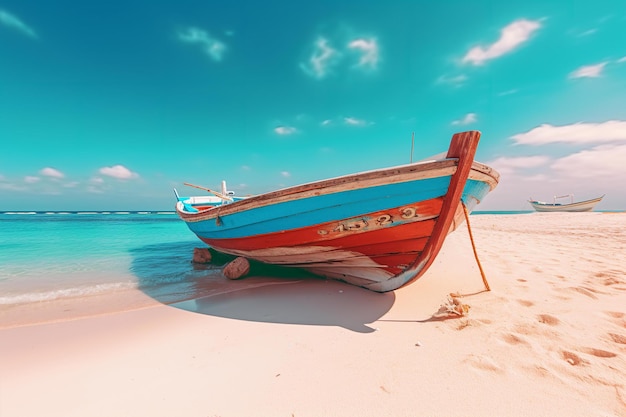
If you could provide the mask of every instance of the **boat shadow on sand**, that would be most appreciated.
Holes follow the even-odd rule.
[[[140,290],[153,299],[176,308],[212,316],[257,322],[330,326],[339,326],[356,332],[367,333],[375,331],[368,324],[376,321],[389,311],[395,301],[394,292],[378,293],[337,281],[323,279],[300,269],[281,267],[251,262],[251,270],[247,276],[238,280],[228,280],[221,272],[223,265],[233,258],[226,256],[214,257],[212,264],[197,264],[191,262],[193,248],[197,246],[197,241],[148,245],[131,250],[131,272],[137,277]]]

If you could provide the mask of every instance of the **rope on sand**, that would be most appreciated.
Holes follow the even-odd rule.
[[[475,258],[480,271],[483,282],[487,291],[490,291],[490,287],[488,283],[483,269],[479,260],[471,229],[469,218],[469,213],[467,208],[465,204],[461,202],[464,210],[465,218],[470,239]]]

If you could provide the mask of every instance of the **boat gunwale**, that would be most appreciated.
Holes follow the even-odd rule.
[[[182,209],[180,204],[176,204],[176,211],[185,222],[197,222],[261,207],[293,200],[318,196],[321,189],[327,194],[346,191],[345,184],[357,182],[370,182],[369,186],[383,185],[389,182],[389,178],[399,177],[393,182],[398,183],[454,175],[457,168],[458,158],[445,158],[445,159],[426,161],[351,174],[302,184],[254,196],[236,202],[208,208],[197,212],[190,212]],[[486,165],[473,161],[469,179],[482,181],[488,183],[491,191],[495,188],[499,181],[499,173]],[[416,173],[425,175],[415,177]]]

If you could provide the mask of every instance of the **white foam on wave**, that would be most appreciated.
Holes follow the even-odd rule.
[[[38,292],[31,292],[13,295],[8,295],[0,296],[0,305],[13,305],[40,302],[51,301],[60,299],[81,297],[129,289],[133,289],[137,288],[137,283],[127,282],[119,283],[106,283],[85,287],[78,287]]]

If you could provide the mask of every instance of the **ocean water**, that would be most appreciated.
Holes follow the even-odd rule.
[[[176,301],[186,299],[197,291],[198,282],[219,278],[216,265],[200,265],[192,263],[193,247],[206,247],[173,212],[0,212],[0,308],[4,306],[107,293],[129,289],[138,289],[161,300]]]
[[[103,294],[130,289],[137,289],[162,302],[173,302],[203,295],[202,291],[210,291],[211,280],[222,280],[218,265],[198,265],[191,262],[194,247],[206,247],[173,212],[0,212],[0,307],[13,305]],[[531,211],[499,212],[474,212],[472,215],[489,214],[523,214]]]

